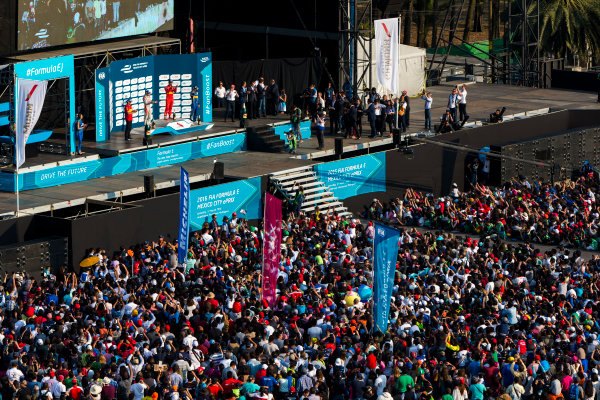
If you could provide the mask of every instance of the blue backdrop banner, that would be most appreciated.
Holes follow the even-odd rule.
[[[382,332],[386,332],[389,318],[390,303],[396,268],[396,264],[398,255],[399,231],[390,227],[376,223],[375,225],[374,248],[374,302],[375,324],[374,329]]]
[[[190,195],[189,173],[181,166],[180,175],[180,219],[178,243],[178,260],[179,264],[185,264],[189,240],[189,217]]]
[[[113,132],[123,131],[125,127],[124,108],[127,99],[131,99],[132,107],[138,111],[133,117],[132,126],[137,127],[144,126],[144,110],[143,97],[147,90],[151,93],[153,101],[159,101],[152,106],[153,119],[163,118],[166,104],[166,94],[164,90],[170,79],[177,88],[177,92],[173,96],[173,111],[178,118],[189,118],[192,110],[192,103],[191,94],[193,86],[198,86],[199,93],[200,118],[202,122],[212,122],[212,60],[210,52],[197,54],[180,54],[149,56],[132,59],[113,61],[109,67],[96,70],[96,97],[97,101],[96,112],[97,125],[96,140],[101,141],[108,140]]]
[[[200,230],[205,222],[210,222],[214,213],[217,217],[218,224],[222,223],[223,216],[227,216],[231,219],[231,213],[236,212],[239,218],[252,219],[257,219],[262,218],[261,195],[261,179],[258,177],[246,180],[238,181],[195,190],[191,191],[190,202],[190,224],[192,230]]]
[[[315,165],[314,169],[317,175],[332,191],[338,199],[342,199],[366,193],[386,191],[386,163],[385,152],[383,152],[337,161]]]
[[[175,145],[163,148],[158,148],[140,152],[128,153],[118,156],[100,159],[68,165],[60,166],[20,173],[19,178],[19,190],[28,190],[54,186],[142,170],[175,164],[195,159],[244,150],[246,149],[246,133],[237,134]],[[0,174],[0,191],[15,192],[16,175],[11,173],[4,172]]]

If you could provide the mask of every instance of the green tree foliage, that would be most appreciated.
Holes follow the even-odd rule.
[[[542,51],[562,57],[566,54],[567,49],[572,53],[584,56],[590,51],[594,57],[598,57],[600,53],[600,1],[596,0],[543,0],[539,3],[542,16],[540,35],[540,45]]]

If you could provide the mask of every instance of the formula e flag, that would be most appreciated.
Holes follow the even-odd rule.
[[[391,297],[395,273],[398,254],[399,232],[395,229],[375,223],[374,250],[374,302],[375,324],[374,329],[383,332],[387,331]]]
[[[276,302],[276,287],[281,249],[281,232],[282,210],[282,204],[281,200],[266,192],[265,196],[264,227],[265,231],[264,235],[263,252],[262,287],[262,299],[265,300],[270,307],[274,306]]]
[[[16,163],[17,167],[21,166],[25,160],[25,148],[28,138],[36,124],[41,113],[47,89],[47,81],[42,81],[22,79],[17,79],[18,85],[16,104],[16,138],[15,142],[16,150]]]
[[[379,84],[394,94],[399,94],[399,67],[398,63],[399,51],[399,18],[391,18],[389,19],[375,20],[375,48],[377,77]]]
[[[188,249],[189,237],[189,227],[190,195],[189,173],[181,166],[180,179],[180,219],[178,241],[178,264],[185,264]]]

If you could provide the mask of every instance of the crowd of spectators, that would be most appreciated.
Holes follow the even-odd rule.
[[[592,399],[600,398],[598,331],[600,258],[588,259],[559,247],[544,252],[527,243],[512,244],[493,237],[480,241],[431,230],[421,232],[412,227],[402,227],[387,332],[374,332],[371,296],[374,224],[325,213],[290,217],[284,221],[276,305],[271,308],[260,299],[262,226],[252,227],[235,215],[210,222],[192,236],[185,265],[177,266],[177,244],[161,238],[115,252],[94,249],[89,254],[95,264],[79,273],[47,271],[38,281],[20,273],[5,276],[0,301],[0,393],[3,400],[193,400],[249,399],[272,400],[371,400]],[[559,218],[578,220],[577,215],[595,214],[594,199],[588,212],[581,207],[570,216],[573,204],[586,204],[594,188],[584,181],[553,187],[520,181],[496,191],[481,187],[471,194],[462,194],[440,201],[410,190],[397,212],[397,222],[408,225],[422,219],[436,225],[449,216],[448,209],[474,215],[474,221],[510,207],[527,207],[531,218],[546,201]],[[511,216],[505,233],[516,231],[514,221],[523,221]]]
[[[574,180],[550,184],[539,181],[530,181],[524,177],[515,179],[501,187],[495,188],[476,183],[470,191],[460,192],[454,183],[450,195],[443,197],[435,197],[431,194],[408,189],[403,199],[396,198],[384,205],[379,201],[375,201],[364,211],[364,216],[374,219],[385,220],[393,224],[438,228],[478,235],[496,235],[502,239],[516,239],[533,243],[539,243],[592,250],[598,250],[600,215],[599,203],[600,188],[598,179],[591,174],[582,176]]]

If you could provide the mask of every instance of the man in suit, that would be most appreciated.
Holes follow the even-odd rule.
[[[376,121],[375,106],[372,100],[370,98],[368,101],[368,106],[366,112],[371,129],[371,133],[370,137],[373,138],[377,136]]]
[[[277,115],[277,112],[279,108],[280,96],[280,92],[277,84],[275,80],[276,79],[271,79],[271,82],[269,88],[269,92],[271,96],[271,108],[270,110],[273,115]]]
[[[240,106],[240,119],[242,119],[242,114],[246,114],[248,97],[248,90],[246,81],[243,81],[238,94],[239,94]]]

